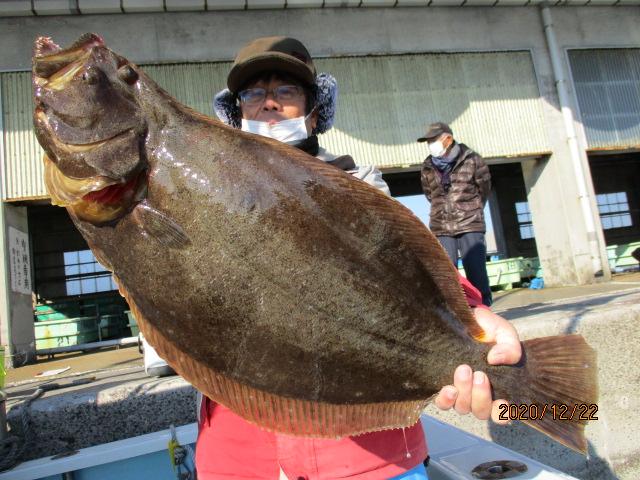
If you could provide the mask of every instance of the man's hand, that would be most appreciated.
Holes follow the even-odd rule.
[[[473,372],[469,365],[460,365],[455,371],[453,385],[444,386],[435,400],[436,407],[447,411],[453,407],[459,414],[467,414],[471,411],[478,419],[487,419],[491,417],[496,423],[503,424],[508,423],[508,420],[498,420],[499,405],[509,403],[503,399],[496,400],[492,402],[490,382],[485,373],[480,371]],[[487,357],[488,363],[493,365],[506,364],[515,364],[520,360],[522,353],[521,346],[518,335],[514,327],[505,319],[485,308],[474,308],[474,313],[476,320],[486,333],[487,341],[495,341],[496,343],[490,350]]]

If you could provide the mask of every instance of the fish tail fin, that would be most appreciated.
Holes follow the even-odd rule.
[[[581,335],[563,335],[531,339],[523,342],[523,360],[512,370],[513,374],[504,377],[506,382],[501,388],[497,386],[505,395],[496,390],[496,398],[507,398],[511,404],[508,411],[503,409],[506,418],[522,420],[525,424],[546,434],[569,448],[585,454],[588,449],[584,431],[587,421],[597,419],[598,386],[595,350],[589,346]]]

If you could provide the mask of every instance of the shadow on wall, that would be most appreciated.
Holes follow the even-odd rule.
[[[385,150],[375,146],[401,146],[423,152],[415,140],[424,133],[425,124],[439,120],[452,123],[455,136],[485,156],[548,151],[538,86],[529,52],[498,52],[492,53],[429,54],[339,58],[317,60],[318,71],[327,71],[337,78],[339,89],[335,129],[324,136],[330,144],[348,136],[349,142],[370,144],[370,155],[384,154]],[[419,162],[423,156],[418,155],[413,162]],[[398,152],[386,151],[387,156]]]

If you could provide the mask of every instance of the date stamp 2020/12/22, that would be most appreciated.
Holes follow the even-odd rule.
[[[534,404],[503,404],[499,406],[499,420],[526,420],[530,421],[541,420],[548,416],[554,420],[565,421],[582,420],[580,421],[597,420],[598,405],[582,403],[570,405],[571,404]]]

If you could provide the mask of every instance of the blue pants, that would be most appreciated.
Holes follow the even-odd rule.
[[[429,480],[427,475],[426,470],[423,464],[419,464],[419,465],[401,475],[392,478],[391,480],[400,480],[398,479],[407,480]]]
[[[456,266],[459,252],[467,279],[479,290],[482,295],[483,303],[489,307],[492,303],[492,295],[486,268],[486,245],[484,233],[478,232],[472,232],[453,236],[436,236],[447,252],[449,257]]]

